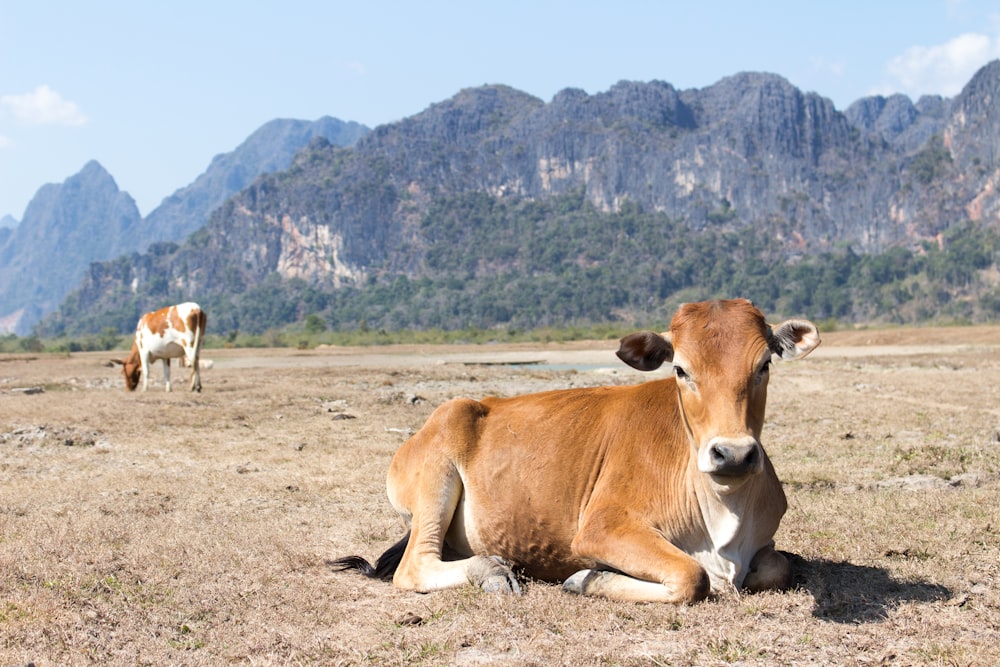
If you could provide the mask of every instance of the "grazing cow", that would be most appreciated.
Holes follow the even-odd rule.
[[[387,479],[388,498],[408,526],[408,533],[373,565],[357,555],[332,561],[337,570],[355,569],[406,590],[429,592],[471,582],[487,590],[520,592],[514,570],[539,580],[562,581],[565,591],[623,600],[683,603],[704,599],[712,590],[785,588],[790,582],[790,565],[772,541],[787,504],[782,487],[760,442],[771,358],[802,358],[821,342],[813,323],[794,319],[772,327],[748,300],[727,300],[683,305],[666,333],[640,332],[623,337],[617,355],[629,365],[647,372],[672,363],[673,376],[636,385],[558,390],[510,398],[454,399],[439,407],[393,457]]]
[[[167,392],[171,391],[170,370],[170,359],[180,357],[192,368],[190,386],[192,391],[201,392],[200,367],[200,349],[207,321],[206,315],[196,303],[187,302],[144,314],[138,322],[134,341],[129,356],[125,359],[116,359],[111,361],[121,365],[127,390],[134,391],[138,385],[141,372],[144,392],[148,389],[149,372],[151,363],[159,359],[163,361],[165,388]]]

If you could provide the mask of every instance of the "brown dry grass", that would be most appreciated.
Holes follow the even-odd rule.
[[[798,554],[794,591],[737,597],[729,594],[689,607],[616,603],[567,595],[554,585],[530,583],[520,598],[484,594],[470,587],[425,596],[396,591],[387,584],[329,570],[327,559],[357,553],[373,558],[402,534],[384,497],[384,476],[392,453],[440,402],[457,395],[511,394],[557,387],[641,381],[637,373],[550,370],[460,363],[492,360],[595,361],[614,368],[613,344],[315,351],[210,351],[216,366],[203,374],[204,394],[163,393],[159,367],[149,394],[125,394],[120,375],[98,355],[0,357],[0,665],[342,665],[463,664],[547,665],[1000,664],[1000,330],[980,328],[833,333],[815,355],[801,362],[776,365],[764,441],[788,492],[791,507],[777,536],[779,548]]]

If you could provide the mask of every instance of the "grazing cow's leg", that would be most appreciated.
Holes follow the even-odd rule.
[[[164,371],[165,389],[166,393],[171,391],[170,368],[170,358],[163,358],[162,361]]]
[[[647,602],[690,603],[705,599],[710,592],[711,584],[707,573],[696,560],[668,541],[655,529],[647,525],[632,525],[602,520],[599,512],[584,518],[583,525],[572,545],[574,553],[607,565],[616,571],[594,569],[577,572],[564,582],[564,589],[570,592],[627,601]]]
[[[516,579],[508,566],[498,559],[484,556],[473,556],[459,560],[443,561],[444,543],[463,492],[463,481],[449,453],[456,445],[460,450],[473,434],[476,418],[455,416],[455,411],[481,413],[481,404],[470,400],[456,400],[439,408],[420,432],[407,441],[393,459],[388,476],[389,500],[410,525],[410,537],[393,578],[393,584],[402,589],[426,592],[456,587],[470,582],[492,592],[520,592]],[[455,425],[470,425],[469,433],[456,432]]]
[[[774,589],[785,589],[791,585],[791,565],[785,556],[775,550],[772,545],[768,545],[757,552],[751,561],[742,587],[752,592]]]
[[[143,390],[144,392],[148,390],[149,374],[151,361],[150,361],[148,352],[144,351],[140,353],[140,361],[143,384]]]
[[[200,365],[197,353],[192,362],[192,368],[190,382],[190,391],[201,392],[202,388],[200,378]]]

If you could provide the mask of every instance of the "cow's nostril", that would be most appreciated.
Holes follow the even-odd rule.
[[[718,467],[725,466],[731,460],[731,451],[726,447],[718,445],[713,445],[710,451],[711,461]]]

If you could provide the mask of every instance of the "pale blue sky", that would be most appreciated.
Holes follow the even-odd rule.
[[[327,115],[373,127],[413,115],[471,85],[505,84],[549,101],[562,88],[575,87],[594,95],[622,80],[665,81],[680,89],[702,88],[739,71],[765,71],[782,75],[799,88],[829,97],[841,111],[861,96],[901,92],[915,99],[923,94],[956,95],[979,67],[1000,56],[1000,3],[982,0],[810,2],[806,0],[675,2],[671,0],[449,2],[372,0],[350,2],[285,0],[279,2],[0,0],[0,214],[20,219],[29,200],[44,183],[63,181],[96,158],[136,200],[143,215],[204,171],[215,154],[231,151],[258,127],[275,118],[315,119]]]

